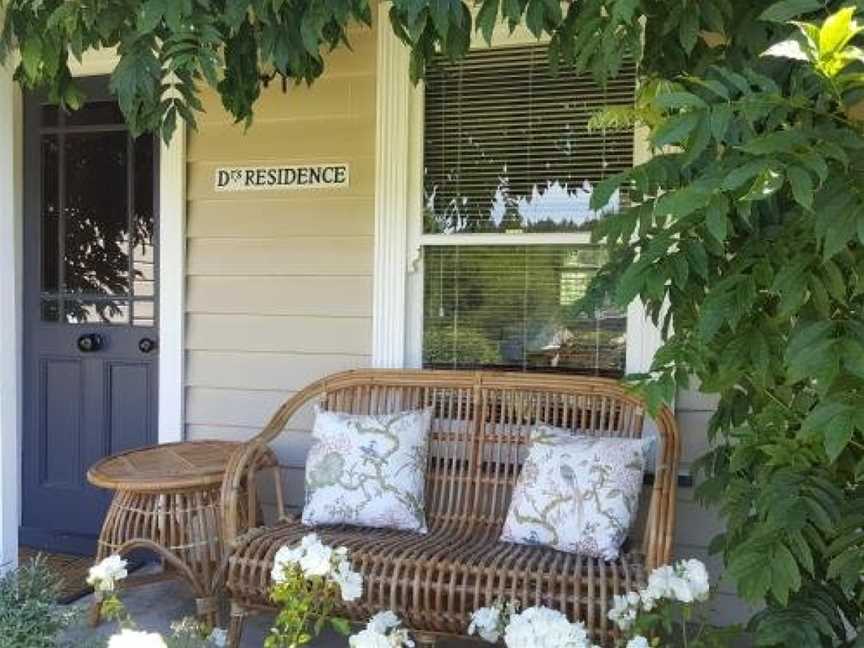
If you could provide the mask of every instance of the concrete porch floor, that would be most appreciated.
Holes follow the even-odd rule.
[[[194,613],[194,601],[189,590],[182,582],[168,581],[134,587],[122,592],[120,597],[140,629],[152,632],[157,631],[165,635],[170,634],[170,623]],[[60,645],[66,646],[86,646],[90,641],[108,637],[116,631],[116,624],[104,623],[94,630],[86,626],[74,628],[67,632]],[[250,617],[247,622],[242,644],[242,648],[261,648],[272,621],[272,616],[263,614]],[[313,648],[345,648],[348,644],[347,639],[333,632],[328,632],[309,645]],[[478,648],[483,642],[457,641],[443,641],[438,644],[438,648]],[[92,595],[72,604],[76,606],[90,607],[92,601]]]

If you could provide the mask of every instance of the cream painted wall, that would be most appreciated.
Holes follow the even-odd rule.
[[[188,187],[186,337],[186,433],[189,438],[246,439],[257,432],[281,402],[308,383],[331,372],[370,365],[374,207],[376,38],[371,29],[352,32],[353,52],[341,49],[328,56],[326,75],[311,87],[290,88],[285,94],[278,82],[270,86],[257,106],[255,121],[249,131],[231,122],[213,93],[205,97],[206,114],[188,139]],[[221,165],[344,162],[351,164],[350,188],[300,191],[217,193],[212,190],[214,169]],[[300,489],[308,435],[298,433],[283,439],[283,460],[299,467]]]

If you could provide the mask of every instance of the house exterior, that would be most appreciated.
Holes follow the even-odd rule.
[[[615,375],[647,369],[660,338],[638,305],[585,320],[568,311],[603,256],[589,241],[591,186],[619,165],[635,163],[649,154],[642,133],[593,133],[584,127],[591,109],[632,95],[632,74],[603,92],[587,81],[545,76],[541,46],[517,32],[459,65],[439,64],[425,88],[408,80],[408,54],[388,29],[358,29],[351,34],[353,50],[340,49],[328,55],[325,75],[311,87],[284,88],[275,80],[261,97],[251,129],[233,124],[211,91],[196,130],[178,130],[170,144],[132,142],[113,109],[102,78],[116,63],[111,52],[93,52],[74,72],[86,78],[92,104],[78,119],[61,116],[34,97],[23,97],[7,69],[0,69],[0,534],[0,563],[14,563],[20,543],[86,550],[106,497],[84,484],[87,463],[112,451],[143,444],[207,438],[242,440],[254,435],[287,396],[327,373],[358,367],[486,365]],[[677,554],[702,557],[719,523],[694,502],[692,487],[679,488]],[[674,406],[684,441],[684,465],[702,453],[712,403],[694,391],[680,393]],[[297,428],[280,449],[294,500],[300,502],[308,434]],[[739,619],[744,609],[726,586],[717,603],[719,620]]]

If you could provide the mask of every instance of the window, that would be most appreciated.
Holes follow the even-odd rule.
[[[591,276],[604,263],[604,248],[590,244],[590,228],[605,213],[590,210],[590,195],[597,182],[633,165],[633,131],[596,132],[587,128],[589,118],[601,105],[633,103],[635,72],[630,68],[603,89],[589,78],[564,70],[556,77],[549,73],[545,46],[534,45],[473,51],[463,62],[436,61],[428,70],[425,89],[423,152],[424,183],[422,236],[423,258],[422,361],[424,366],[453,368],[487,366],[525,370],[561,370],[598,375],[620,376],[625,372],[627,313],[610,307],[589,317],[576,314],[575,304],[583,295]],[[615,195],[607,209],[614,209],[628,199],[624,193]]]

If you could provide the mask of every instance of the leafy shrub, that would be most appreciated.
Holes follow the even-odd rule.
[[[59,634],[75,620],[76,612],[65,609],[57,603],[59,591],[60,579],[49,570],[41,556],[24,563],[15,570],[10,570],[0,578],[0,648],[49,648],[56,645]]]
[[[472,365],[494,364],[500,361],[501,357],[496,345],[485,336],[482,331],[471,328],[461,328],[455,333],[451,327],[436,328],[428,328],[424,335],[424,362],[433,365],[446,365],[455,363],[461,366]]]

